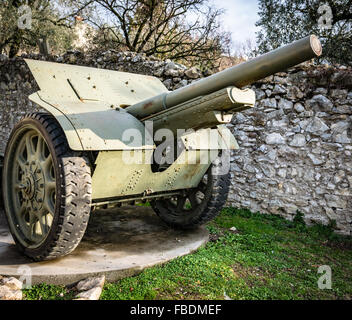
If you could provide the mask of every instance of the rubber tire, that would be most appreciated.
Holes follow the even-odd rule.
[[[67,255],[73,251],[79,244],[84,234],[89,221],[92,189],[91,184],[91,176],[89,164],[80,154],[74,152],[69,148],[66,137],[61,127],[55,118],[51,115],[44,113],[31,113],[22,118],[12,131],[6,150],[5,154],[3,174],[3,192],[6,216],[12,234],[17,246],[22,253],[36,261],[50,260]],[[7,169],[12,141],[14,134],[19,128],[26,124],[30,124],[35,126],[45,139],[53,159],[56,179],[56,200],[54,217],[50,231],[45,241],[38,248],[30,248],[23,246],[12,231],[15,226],[11,223],[8,212],[9,208],[6,197],[6,183]]]
[[[230,173],[223,175],[214,174],[217,170],[221,163],[214,162],[207,171],[208,179],[211,178],[211,182],[206,192],[204,201],[194,210],[190,211],[186,214],[185,213],[181,214],[170,209],[167,205],[167,200],[160,200],[151,202],[151,206],[160,219],[166,223],[170,227],[174,229],[188,230],[196,228],[214,219],[218,215],[225,204],[228,196],[230,184]]]

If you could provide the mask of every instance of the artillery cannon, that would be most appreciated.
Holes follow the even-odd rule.
[[[66,255],[74,250],[84,235],[92,208],[111,206],[148,201],[159,217],[171,227],[187,229],[196,227],[214,218],[224,205],[229,191],[230,173],[221,169],[229,150],[238,149],[237,142],[225,125],[230,122],[233,114],[254,106],[255,94],[251,89],[240,89],[255,81],[320,55],[322,50],[318,38],[310,36],[170,93],[158,78],[114,71],[30,60],[26,61],[41,90],[28,97],[35,103],[47,111],[27,114],[14,128],[10,136],[5,153],[2,184],[5,212],[11,232],[19,249],[26,255],[37,261],[52,259]],[[181,151],[177,152],[170,146],[160,153],[165,157],[168,153],[176,156],[172,161],[156,163],[152,161],[160,145],[150,126],[156,130],[165,129],[172,133],[172,137],[182,129],[195,131],[182,131],[178,138],[172,138],[174,144],[181,145]]]

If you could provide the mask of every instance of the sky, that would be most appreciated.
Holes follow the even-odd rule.
[[[234,45],[235,48],[238,43],[244,43],[248,39],[255,41],[255,33],[257,29],[255,26],[256,21],[259,19],[258,12],[258,0],[213,0],[213,3],[219,8],[224,8],[226,11],[223,17],[224,29],[231,32]]]

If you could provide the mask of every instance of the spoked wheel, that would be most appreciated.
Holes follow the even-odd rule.
[[[40,132],[33,126],[27,126],[22,132],[13,159],[10,170],[11,178],[11,185],[8,196],[12,200],[13,210],[10,212],[12,220],[17,222],[16,226],[20,229],[19,235],[21,239],[26,241],[29,246],[38,246],[44,241],[48,234],[51,227],[54,216],[56,197],[56,181],[53,160],[46,142]]]
[[[197,188],[192,189],[181,196],[174,197],[168,200],[168,205],[171,210],[184,213],[187,215],[196,209],[205,201],[208,189],[212,187],[208,181],[208,173],[202,179],[200,183]]]
[[[83,158],[75,156],[68,146],[64,133],[54,117],[46,114],[36,113],[25,116],[15,127],[10,137],[5,154],[3,173],[3,194],[5,210],[10,230],[18,247],[28,256],[36,260],[48,260],[65,255],[73,251],[80,241],[84,233],[89,219],[91,196],[91,180],[89,167]]]
[[[215,218],[225,204],[229,190],[230,180],[230,174],[220,175],[215,174],[217,164],[212,164],[202,179],[197,188],[186,190],[184,194],[177,197],[152,202],[152,206],[154,210],[161,219],[171,227],[179,229],[191,229],[203,224]]]

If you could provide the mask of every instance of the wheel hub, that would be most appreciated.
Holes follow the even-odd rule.
[[[44,187],[45,183],[45,179],[42,168],[39,161],[32,161],[31,163],[27,162],[22,176],[22,185],[23,193],[22,191],[23,199],[30,203],[30,207],[36,211],[41,209],[43,204],[43,200],[45,195],[45,189]]]

